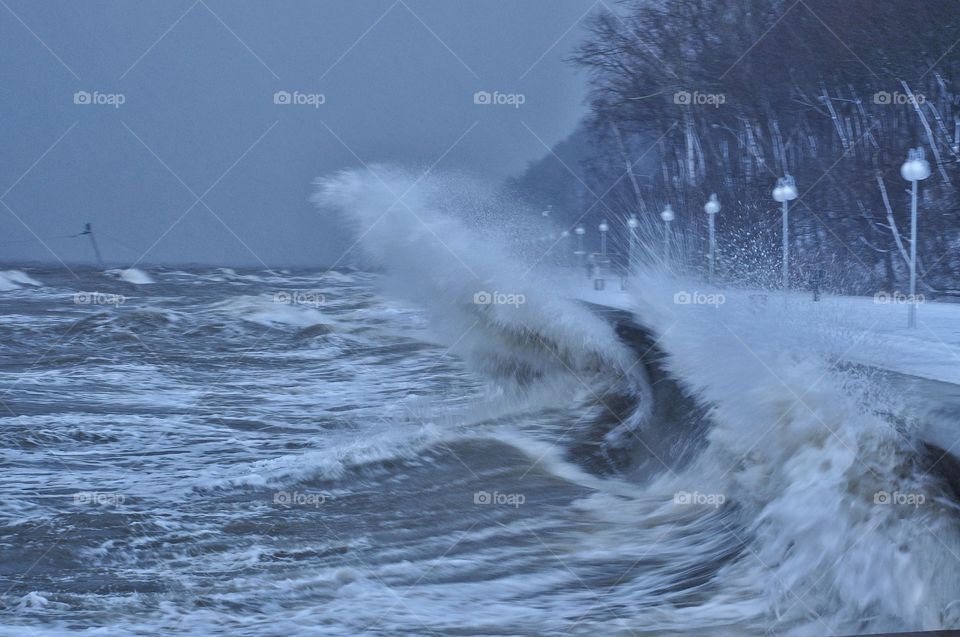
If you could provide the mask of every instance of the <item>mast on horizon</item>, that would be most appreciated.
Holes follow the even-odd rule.
[[[104,266],[101,254],[93,232],[91,223],[87,222],[85,225],[84,231],[79,234],[82,235],[89,235],[90,240],[97,260],[98,265],[102,268]]]

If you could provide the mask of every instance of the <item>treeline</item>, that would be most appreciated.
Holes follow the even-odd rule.
[[[772,280],[779,265],[779,207],[770,196],[778,176],[793,175],[800,194],[791,212],[792,278],[797,285],[822,266],[832,287],[847,292],[905,289],[910,217],[908,185],[898,173],[910,147],[923,146],[933,172],[921,185],[918,263],[920,290],[931,294],[960,289],[960,211],[957,188],[960,183],[960,107],[956,82],[960,64],[960,2],[941,0],[902,2],[868,0],[629,0],[595,16],[573,62],[589,71],[591,113],[587,127],[593,150],[582,159],[587,189],[578,214],[592,207],[590,218],[637,213],[653,219],[667,202],[677,211],[676,227],[686,239],[688,268],[702,267],[706,247],[704,201],[715,191],[725,206],[717,219],[720,267],[727,279]]]

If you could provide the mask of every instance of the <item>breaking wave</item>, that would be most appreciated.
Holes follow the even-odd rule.
[[[895,396],[861,371],[847,369],[819,350],[805,351],[783,337],[783,317],[761,320],[745,307],[704,308],[668,303],[678,284],[658,272],[635,276],[629,294],[632,313],[588,306],[569,275],[534,265],[542,260],[516,249],[515,237],[500,232],[505,220],[525,214],[461,175],[420,177],[386,165],[363,171],[346,171],[318,180],[317,204],[354,228],[367,265],[383,270],[382,292],[428,308],[436,337],[488,380],[487,394],[475,410],[491,414],[486,423],[511,413],[510,426],[484,428],[482,419],[464,427],[551,462],[551,471],[588,484],[591,492],[575,503],[593,528],[563,558],[579,564],[600,561],[635,563],[637,573],[612,587],[606,603],[623,610],[605,626],[609,630],[712,630],[720,634],[826,634],[960,627],[960,571],[944,553],[960,554],[955,493],[937,460],[941,455],[915,437],[916,424],[901,413]],[[581,416],[557,429],[517,425],[525,416],[557,405],[574,406]]]

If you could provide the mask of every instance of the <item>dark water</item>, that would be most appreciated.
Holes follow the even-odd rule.
[[[704,415],[655,375],[633,380],[654,388],[642,399],[619,373],[543,368],[518,386],[478,374],[436,336],[423,309],[388,299],[377,290],[378,275],[356,272],[280,272],[152,270],[153,284],[137,284],[95,272],[29,271],[42,286],[26,285],[0,293],[0,459],[4,471],[0,515],[0,630],[1,634],[196,635],[588,635],[709,633],[716,634],[823,634],[828,627],[858,628],[855,618],[879,611],[885,627],[950,625],[943,609],[854,607],[855,591],[872,600],[868,586],[831,577],[823,583],[790,560],[807,549],[794,544],[777,564],[780,519],[831,517],[788,489],[780,496],[743,488],[751,468],[730,472],[731,460],[688,466],[705,445]],[[865,512],[857,497],[824,482],[823,507]],[[655,401],[647,419],[666,428],[618,431],[641,400]],[[810,597],[790,609],[773,595],[794,574]],[[854,556],[852,528],[839,523],[836,548],[826,539],[810,549]],[[676,494],[718,495],[726,500],[685,507]],[[879,603],[900,593],[877,584]],[[817,454],[843,453],[816,439]],[[884,539],[868,533],[866,544]]]
[[[3,293],[2,306],[4,416],[2,434],[4,476],[0,570],[4,623],[64,631],[107,625],[111,632],[270,634],[308,630],[321,634],[414,631],[421,621],[436,626],[457,620],[448,614],[463,600],[439,600],[440,610],[417,610],[422,601],[403,599],[410,586],[425,590],[452,581],[468,586],[532,569],[551,558],[547,538],[559,530],[549,513],[586,491],[530,468],[516,449],[429,422],[446,410],[460,407],[478,391],[477,384],[442,347],[426,341],[418,312],[376,299],[365,274],[286,274],[167,271],[153,274],[158,283],[138,286],[85,271],[79,280],[56,273],[33,273],[45,286]],[[473,505],[476,491],[537,494],[521,504]]]

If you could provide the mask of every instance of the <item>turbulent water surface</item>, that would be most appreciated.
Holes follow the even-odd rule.
[[[782,317],[765,317],[750,308],[691,308],[642,303],[655,295],[638,280],[636,317],[599,310],[516,278],[504,288],[503,259],[421,264],[430,235],[416,226],[406,234],[387,222],[368,238],[382,265],[377,274],[359,271],[280,272],[154,268],[150,272],[42,271],[6,274],[0,301],[3,495],[0,510],[0,630],[3,634],[204,635],[496,635],[833,634],[956,627],[960,621],[956,496],[939,454],[912,436],[917,424],[879,380],[826,357],[793,353],[787,335],[772,341],[762,335],[793,331]],[[323,199],[363,214],[365,203],[348,174],[325,184]],[[474,294],[488,284],[514,294],[515,304],[474,303]]]
[[[377,291],[378,275],[355,272],[299,273],[158,270],[153,285],[136,285],[94,272],[32,274],[45,284],[6,291],[3,300],[3,486],[2,535],[3,622],[14,635],[25,625],[42,634],[104,628],[103,634],[552,634],[644,634],[704,627],[732,633],[796,630],[818,635],[837,625],[851,629],[869,608],[886,627],[950,621],[930,601],[937,575],[933,562],[955,539],[930,535],[948,513],[874,507],[852,482],[856,462],[884,463],[898,453],[896,439],[878,442],[877,457],[843,461],[859,443],[781,439],[786,472],[820,466],[815,475],[780,484],[760,458],[702,462],[694,470],[676,444],[685,434],[660,436],[631,421],[681,427],[702,440],[701,405],[681,392],[671,396],[675,409],[639,409],[662,394],[653,363],[613,372],[538,335],[498,334],[511,342],[486,378],[435,340],[423,310],[383,298]],[[811,554],[830,549],[846,575],[804,564]],[[616,347],[642,337],[611,333],[608,356],[628,355]],[[901,579],[913,573],[914,599],[902,599]],[[856,559],[887,560],[877,572]],[[804,454],[815,454],[817,465],[803,463]]]

